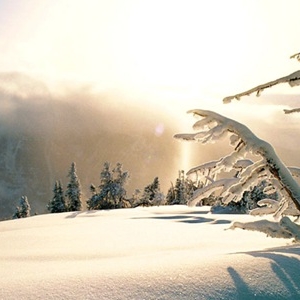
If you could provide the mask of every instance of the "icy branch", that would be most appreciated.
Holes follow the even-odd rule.
[[[258,182],[264,179],[263,177],[267,175],[266,174],[265,166],[259,166],[253,170],[249,175],[250,176],[243,176],[237,184],[233,184],[228,190],[229,194],[224,200],[225,203],[229,203],[232,199],[236,199],[239,195],[242,195],[244,191],[247,191],[250,187],[255,185]]]
[[[250,215],[256,216],[259,215],[259,216],[267,214],[272,214],[276,212],[279,206],[279,202],[275,200],[266,198],[264,199],[257,202],[257,203],[259,207],[254,209],[250,211]]]
[[[293,234],[289,231],[285,230],[279,223],[266,220],[262,220],[258,221],[245,223],[239,222],[235,222],[231,225],[230,229],[240,228],[241,229],[246,230],[263,232],[263,233],[267,234],[267,236],[279,238],[292,238]]]
[[[226,133],[234,134],[236,142],[238,136],[240,140],[238,146],[236,146],[235,151],[221,161],[220,164],[222,163],[229,166],[233,166],[236,161],[248,153],[255,155],[261,156],[262,160],[257,164],[251,165],[245,171],[247,174],[251,170],[247,180],[251,182],[255,179],[259,178],[260,174],[265,174],[264,169],[272,176],[279,181],[281,187],[284,192],[293,202],[298,210],[300,211],[300,187],[293,177],[288,168],[283,164],[270,144],[256,137],[248,127],[242,124],[211,111],[198,109],[189,111],[195,115],[204,118],[204,122],[198,122],[196,127],[203,130],[195,134],[190,136],[189,140],[193,140],[205,143],[215,141]],[[232,187],[231,192],[234,194],[242,190],[248,185],[246,181],[242,181],[239,186]],[[186,134],[178,134],[174,137],[180,139],[185,139]],[[211,128],[206,126],[209,123],[215,126]],[[258,165],[262,163],[265,166]]]
[[[296,59],[300,62],[300,53],[296,53],[296,54],[290,56],[291,59],[295,58]]]
[[[240,222],[233,222],[229,229],[234,229],[239,228],[245,230],[264,232],[268,236],[276,238],[294,238],[295,243],[300,241],[300,225],[293,223],[288,217],[284,216],[279,222],[273,222],[266,220],[261,220],[253,222],[244,223]]]
[[[291,110],[285,109],[284,110],[285,115],[286,114],[297,113],[295,112],[300,112],[300,108],[296,108],[294,109],[289,109]]]
[[[230,103],[233,99],[240,100],[240,98],[244,96],[248,96],[256,92],[256,96],[260,96],[261,92],[265,89],[283,83],[288,83],[291,87],[295,86],[300,85],[300,70],[297,71],[287,76],[282,77],[280,78],[255,87],[251,89],[241,93],[234,95],[226,97],[223,99],[223,103],[228,104],[226,103]]]
[[[202,199],[207,197],[213,193],[214,191],[222,189],[221,194],[229,188],[230,186],[238,181],[238,178],[229,178],[227,179],[222,179],[215,181],[208,185],[202,188],[198,189],[194,192],[193,197],[189,200],[188,205],[190,206],[194,206],[202,200]]]
[[[294,223],[287,217],[283,217],[280,222],[281,227],[285,229],[287,231],[292,234],[292,235],[295,239],[295,241],[299,241],[300,239],[300,226]]]
[[[296,177],[300,177],[300,168],[296,167],[288,167],[289,171],[291,172],[292,176]]]
[[[210,171],[217,168],[217,163],[221,161],[219,160],[215,161],[211,161],[198,166],[193,168],[188,171],[186,175],[188,176],[194,173],[198,173],[199,175],[203,175],[205,176],[207,170]]]

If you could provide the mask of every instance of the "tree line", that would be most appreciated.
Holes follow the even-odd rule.
[[[118,162],[114,168],[109,162],[105,162],[100,173],[100,181],[98,185],[91,184],[90,189],[91,196],[86,201],[86,206],[87,210],[117,209],[120,208],[134,208],[140,206],[181,205],[186,205],[193,197],[196,191],[205,187],[206,183],[198,178],[197,180],[193,180],[186,176],[184,170],[179,171],[175,183],[171,182],[171,186],[168,190],[166,195],[161,191],[160,186],[159,178],[155,177],[152,182],[147,185],[141,190],[136,188],[131,197],[127,196],[126,185],[129,179],[129,172],[123,170],[123,165]],[[56,180],[53,189],[53,196],[49,201],[47,205],[47,209],[49,213],[59,213],[64,212],[79,211],[83,209],[83,198],[80,181],[77,174],[76,164],[73,161],[67,176],[69,180],[65,190],[64,189],[61,180]],[[228,205],[230,210],[241,213],[247,213],[252,209],[257,208],[257,202],[266,196],[263,192],[265,186],[263,183],[245,192],[239,202],[233,202]],[[12,218],[24,218],[30,216],[31,207],[26,196],[22,196]],[[203,197],[197,205],[204,205],[213,206],[212,210],[217,209],[221,206],[223,206],[221,197],[215,194],[211,194],[207,197]]]
[[[114,209],[121,208],[132,208],[140,206],[152,206],[182,204],[186,204],[195,189],[195,185],[185,177],[183,169],[180,171],[174,185],[171,181],[171,186],[165,196],[160,187],[159,177],[155,177],[152,182],[142,189],[135,189],[131,197],[127,196],[126,184],[128,183],[130,175],[128,171],[124,171],[122,163],[118,163],[113,167],[109,162],[105,162],[100,173],[100,181],[98,185],[91,184],[89,189],[91,194],[90,198],[86,200],[86,208],[89,210]],[[47,209],[49,213],[56,213],[72,211],[80,211],[83,207],[83,198],[80,181],[77,175],[76,163],[72,162],[68,175],[69,181],[65,190],[61,180],[56,180],[53,189],[53,196],[49,201],[47,205]],[[16,208],[13,218],[24,218],[30,216],[31,209],[27,196],[22,196],[19,201],[19,205]]]

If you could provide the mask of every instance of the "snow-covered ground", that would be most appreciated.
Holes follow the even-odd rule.
[[[291,239],[271,238],[260,232],[229,228],[232,221],[251,222],[261,218],[247,215],[210,214],[207,207],[164,206],[159,207],[80,212],[42,215],[23,219],[0,222],[0,299],[110,299],[274,299],[300,299],[300,245],[293,243]]]

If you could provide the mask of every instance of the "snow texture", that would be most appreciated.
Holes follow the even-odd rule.
[[[233,220],[243,223],[259,222],[259,228],[270,227],[269,232],[276,233],[276,224],[248,215],[223,215],[211,214],[208,207],[190,207],[177,205],[156,207],[64,213],[43,215],[0,222],[1,241],[0,246],[0,299],[6,300],[71,299],[101,299],[105,300],[136,299],[186,300],[199,299],[299,299],[300,295],[299,271],[300,267],[300,247],[289,238],[270,238],[264,233],[239,229],[229,230]]]

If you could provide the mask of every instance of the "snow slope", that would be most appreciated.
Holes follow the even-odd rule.
[[[160,207],[142,208],[41,215],[23,219],[0,222],[0,299],[135,299],[296,299],[300,297],[300,246],[289,239],[271,238],[262,233],[237,229],[228,229],[232,221],[250,222],[261,218],[247,215],[238,215],[210,214],[207,207],[164,206]]]

